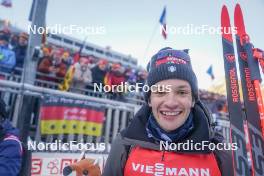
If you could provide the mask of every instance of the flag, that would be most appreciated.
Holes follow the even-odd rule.
[[[213,66],[211,64],[210,66],[207,70],[207,74],[209,74],[210,75],[212,80],[216,79],[215,78],[213,71]]]
[[[47,43],[47,33],[50,31],[47,31],[46,26],[46,19],[44,22],[43,28],[44,26],[44,31],[41,37],[41,43],[42,45],[46,45]]]
[[[41,134],[79,134],[95,136],[101,136],[104,119],[104,115],[105,109],[102,104],[95,102],[59,97],[49,96],[45,96],[45,99],[42,100],[40,111],[41,127]]]
[[[76,53],[75,54],[73,60],[74,60],[73,64],[77,63],[78,62],[81,55],[83,49],[85,45],[86,41],[87,38],[85,38],[81,46],[80,47],[79,51]]]
[[[59,90],[64,91],[68,91],[70,88],[71,84],[75,71],[75,64],[74,64],[72,65],[71,65],[67,71],[63,81],[62,83],[58,85]]]
[[[166,23],[166,6],[165,6],[161,15],[159,21],[162,26],[161,25],[162,31],[162,35],[165,40],[167,38]]]
[[[2,0],[1,5],[6,6],[4,7],[11,8],[12,6],[12,1],[10,0]]]

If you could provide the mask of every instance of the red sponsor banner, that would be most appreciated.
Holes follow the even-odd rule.
[[[43,162],[42,164],[42,159],[38,158],[32,158],[31,167],[31,175],[37,175],[41,174],[42,170],[42,166]]]
[[[219,169],[217,163],[216,159],[213,153],[207,154],[185,154],[173,152],[163,151],[156,151],[142,148],[138,147],[134,147],[131,151],[125,166],[124,175],[129,176],[138,176],[161,175],[171,175],[178,176],[201,175],[220,176],[221,174]],[[162,160],[164,154],[166,159]]]

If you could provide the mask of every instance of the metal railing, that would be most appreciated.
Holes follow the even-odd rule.
[[[57,77],[51,74],[47,74],[39,72],[37,72],[36,78],[34,84],[36,86],[48,88],[56,90],[58,90],[59,85],[62,81],[63,83],[64,78]],[[86,84],[86,88],[84,89],[77,88],[73,87],[70,88],[68,92],[77,92],[77,93],[89,96],[101,98],[114,100],[114,98],[113,94],[102,92],[94,91],[93,88],[94,87],[92,83],[88,84]],[[9,73],[5,73],[0,70],[0,79],[4,80],[8,80],[20,83],[22,79],[23,68],[15,68],[13,72]],[[125,94],[121,96],[123,96],[123,100],[122,101],[138,105],[142,105],[144,102],[144,98],[141,92],[136,92],[134,93],[129,95]],[[44,77],[49,78],[57,81],[50,81],[44,80],[40,77]]]
[[[215,130],[219,132],[224,136],[225,140],[229,142],[230,140],[230,122],[228,118],[228,115],[226,114],[224,115],[223,113],[222,115],[216,114],[212,114],[213,116],[213,122],[215,125]]]
[[[69,142],[73,140],[78,142],[89,143],[91,142],[96,143],[102,142],[110,145],[110,144],[118,132],[126,127],[133,116],[136,108],[138,109],[135,104],[131,104],[100,98],[94,97],[68,92],[64,92],[47,88],[26,84],[5,80],[0,80],[0,94],[3,99],[8,103],[10,111],[11,110],[10,114],[11,120],[13,125],[16,126],[19,118],[21,106],[21,100],[24,95],[34,97],[35,101],[32,102],[33,110],[31,113],[30,126],[30,136],[31,140],[38,142],[53,142],[56,140],[60,140],[64,142]],[[40,108],[40,102],[44,95],[51,95],[83,100],[94,101],[98,102],[103,104],[106,109],[105,112],[105,121],[103,122],[102,135],[98,137],[78,134],[43,135],[40,132],[40,120],[38,116]],[[110,149],[107,148],[105,152],[106,152]]]

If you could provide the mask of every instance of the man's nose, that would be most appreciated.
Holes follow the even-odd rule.
[[[169,92],[165,99],[164,105],[167,107],[173,109],[171,108],[176,108],[177,107],[179,103],[176,95],[175,95],[171,92]]]

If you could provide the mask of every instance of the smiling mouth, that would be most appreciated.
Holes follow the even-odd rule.
[[[177,116],[181,114],[183,112],[181,111],[160,111],[160,113],[161,113],[163,118],[169,120],[174,120],[175,118],[175,116]]]

